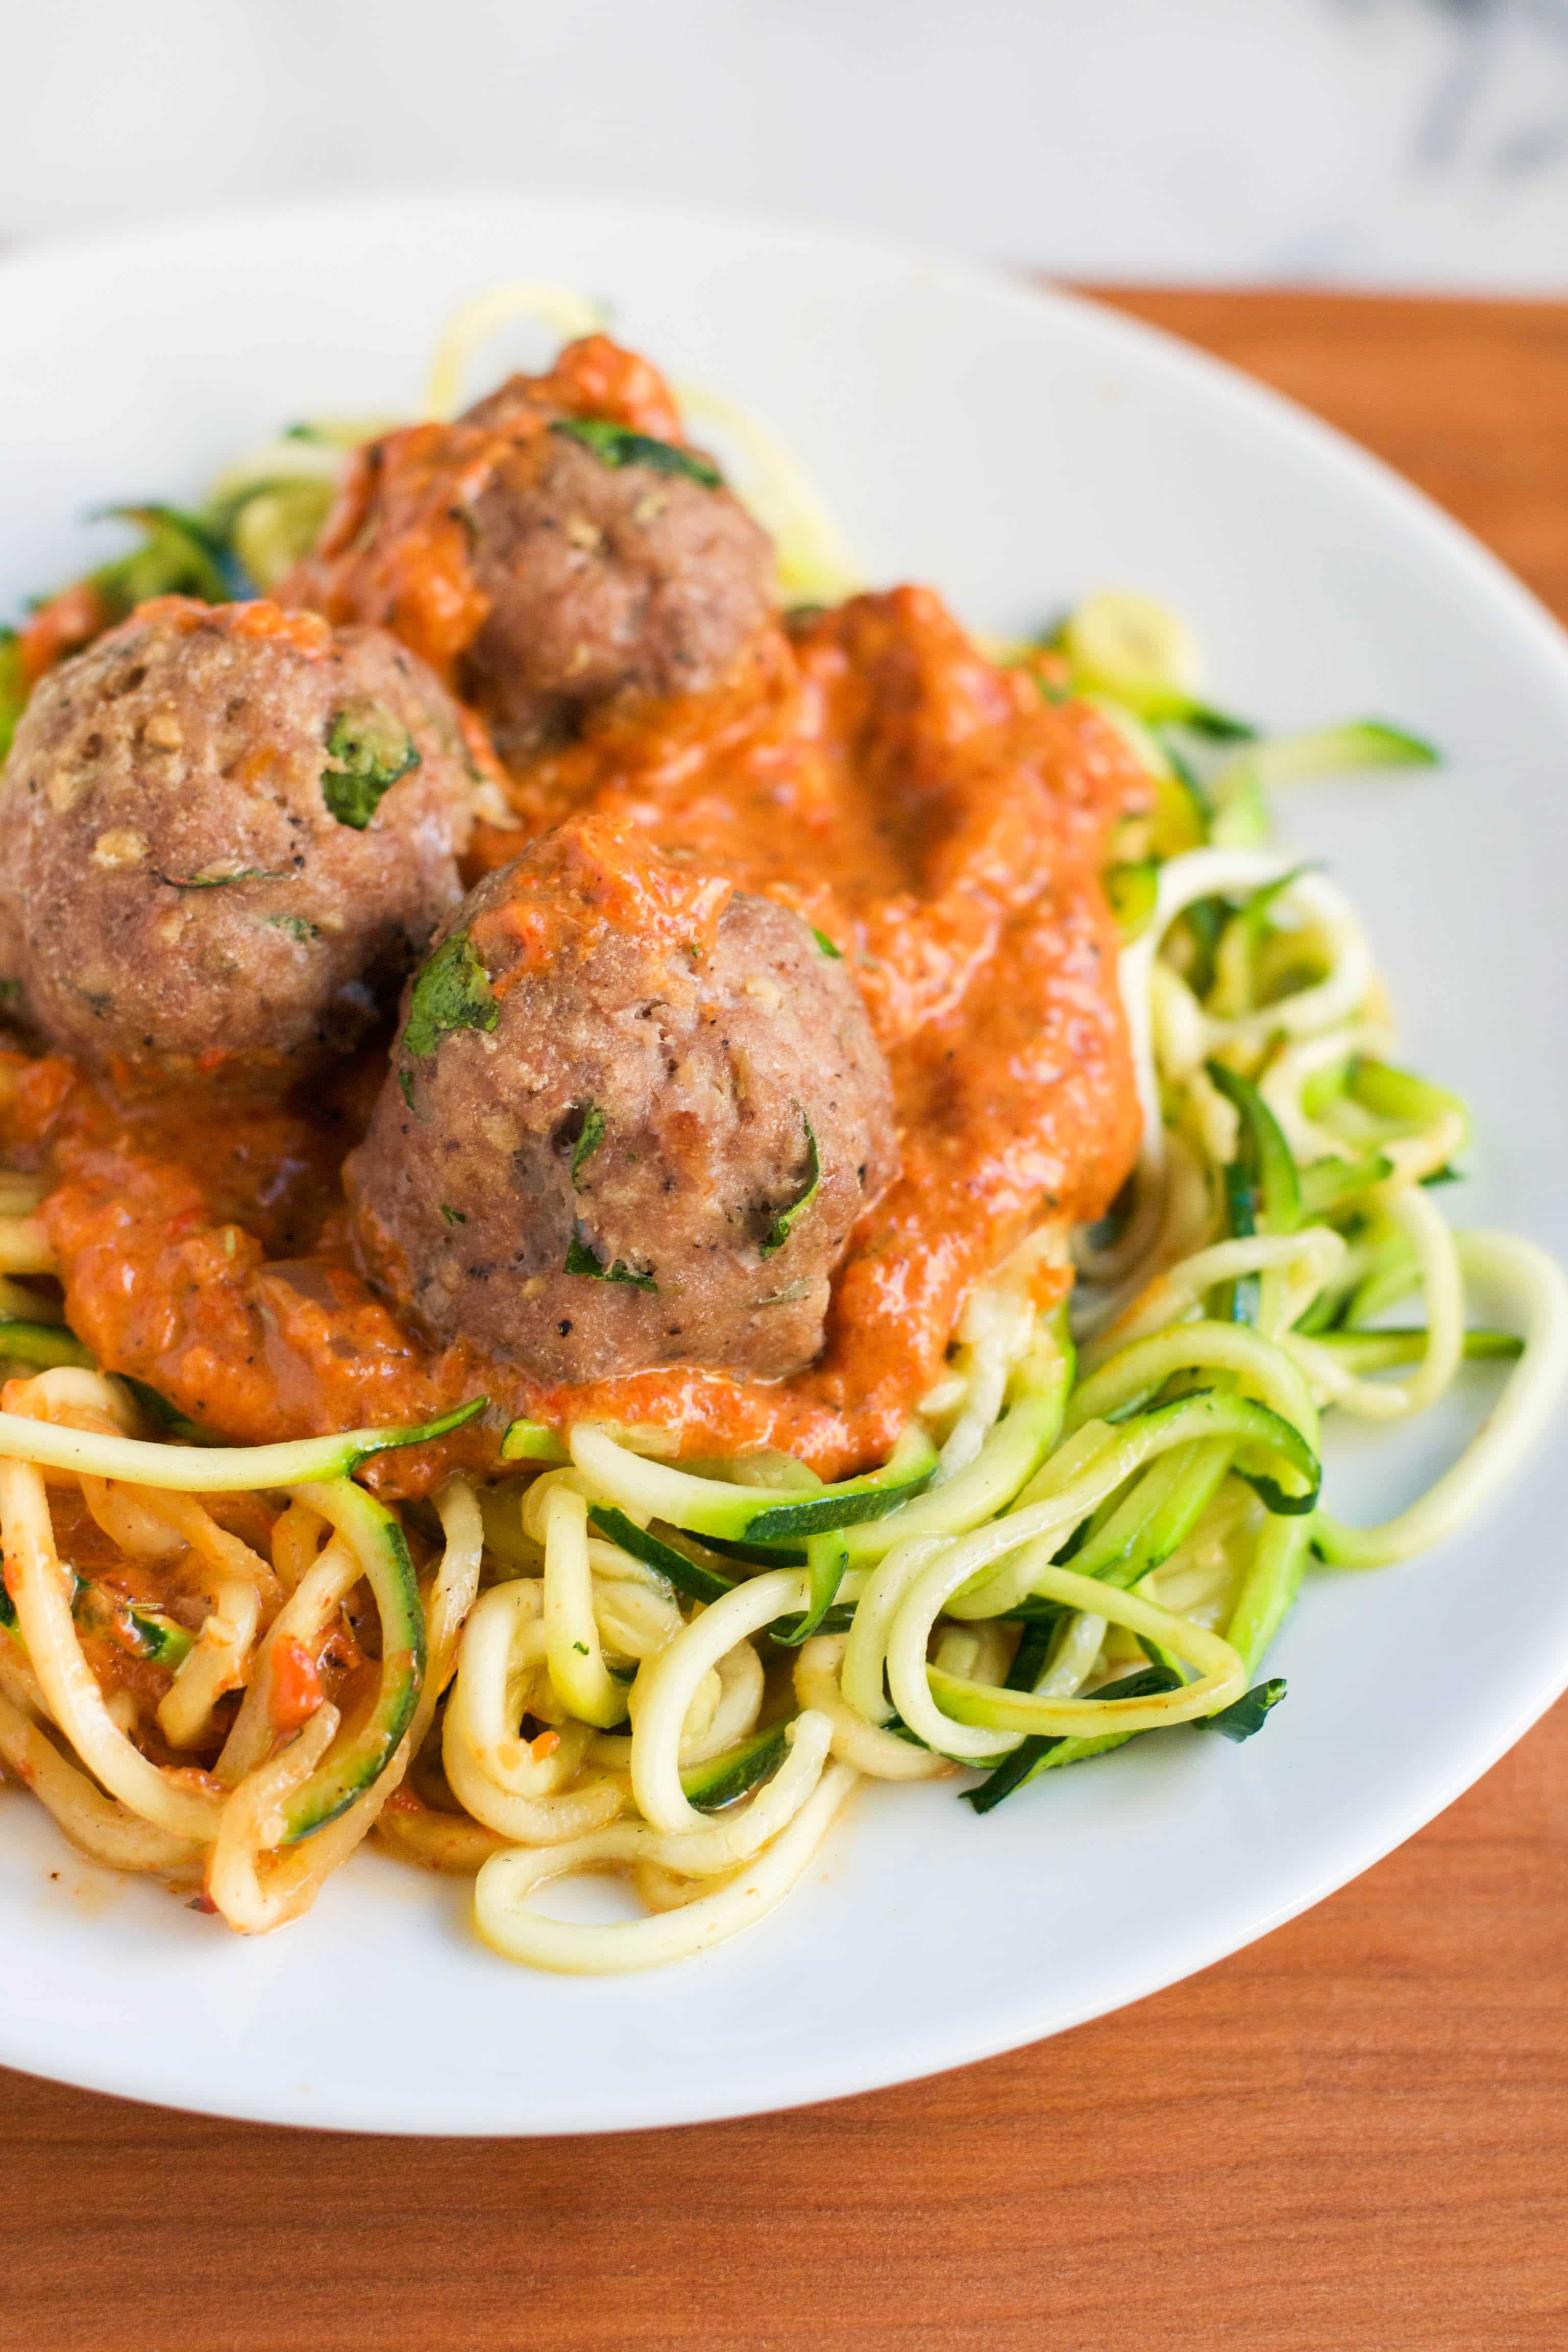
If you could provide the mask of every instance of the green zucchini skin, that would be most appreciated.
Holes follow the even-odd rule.
[[[1205,1389],[1154,1408],[1125,1425],[1133,1443],[1178,1429],[1182,1437],[1227,1439],[1236,1443],[1235,1472],[1254,1487],[1272,1515],[1307,1516],[1316,1508],[1321,1484],[1321,1464],[1300,1433],[1270,1408],[1234,1394]],[[1301,1492],[1287,1491],[1271,1472],[1285,1469],[1303,1482]]]
[[[592,1505],[588,1520],[595,1532],[612,1541],[664,1577],[672,1589],[701,1605],[708,1606],[735,1590],[735,1581],[706,1568],[642,1528],[614,1506]],[[853,1608],[832,1606],[837,1579],[816,1621],[802,1632],[803,1617],[778,1620],[767,1629],[773,1639],[786,1646],[798,1646],[811,1632],[846,1632],[853,1618]],[[767,1565],[787,1564],[779,1554],[762,1553],[756,1556]],[[717,1539],[704,1537],[703,1543],[720,1549]],[[724,1551],[740,1551],[741,1547],[722,1546]]]
[[[1105,888],[1123,944],[1130,944],[1146,929],[1154,914],[1158,894],[1159,864],[1152,858],[1110,866],[1105,873]]]
[[[764,1547],[704,1532],[700,1539],[704,1547],[723,1557],[751,1565],[764,1566],[805,1566],[807,1556],[805,1548]]]
[[[592,1529],[663,1576],[677,1591],[705,1605],[721,1599],[733,1589],[733,1581],[702,1567],[638,1526],[616,1507],[595,1504],[587,1514]]]
[[[1358,1374],[1418,1361],[1426,1352],[1429,1336],[1425,1327],[1402,1327],[1359,1330],[1334,1330],[1321,1335],[1320,1342]],[[1463,1357],[1468,1361],[1515,1360],[1523,1353],[1523,1342],[1517,1335],[1486,1328],[1474,1328],[1464,1334]]]
[[[782,1763],[787,1748],[786,1727],[782,1723],[755,1733],[707,1761],[682,1769],[679,1780],[689,1801],[700,1811],[714,1811],[747,1794]]]
[[[132,1628],[145,1646],[143,1654],[152,1663],[176,1670],[195,1645],[194,1637],[187,1630],[162,1613],[142,1611],[131,1607],[127,1612]]]
[[[1380,1152],[1369,1152],[1357,1160],[1348,1161],[1331,1158],[1315,1161],[1299,1170],[1302,1215],[1310,1221],[1337,1211],[1342,1204],[1378,1184],[1394,1173],[1394,1163]]]
[[[521,1417],[510,1423],[503,1436],[500,1451],[502,1461],[531,1460],[554,1465],[563,1465],[570,1460],[569,1452],[556,1432],[546,1425]]]
[[[909,1517],[892,1528],[872,1522],[843,1531],[851,1567],[881,1558],[892,1542],[914,1534],[961,1534],[997,1515],[1016,1498],[1046,1459],[1061,1429],[1072,1370],[1070,1341],[1063,1334],[1057,1352],[1045,1367],[1026,1362],[1016,1392],[973,1461],[940,1487],[933,1487],[913,1506]]]
[[[341,1749],[329,1755],[284,1807],[283,1845],[297,1843],[334,1820],[379,1778],[392,1759],[414,1714],[427,1662],[425,1621],[414,1568],[400,1525],[388,1508],[357,1486],[333,1481],[331,1489],[305,1486],[300,1498],[312,1504],[331,1497],[334,1523],[344,1517],[377,1603],[383,1643],[382,1673],[374,1704],[363,1726]]]
[[[785,1647],[797,1647],[823,1628],[848,1567],[848,1554],[837,1529],[808,1539],[807,1559],[810,1570],[810,1599],[806,1611],[793,1621],[777,1621],[769,1628],[773,1638]]]
[[[43,1369],[62,1366],[96,1369],[97,1359],[65,1326],[16,1319],[0,1321],[0,1358],[8,1358]]]
[[[1254,1686],[1226,1707],[1211,1716],[1198,1718],[1199,1727],[1215,1731],[1234,1742],[1244,1742],[1260,1730],[1273,1708],[1287,1696],[1287,1683],[1283,1677],[1275,1677]]]
[[[433,1442],[466,1425],[488,1407],[489,1397],[478,1396],[426,1423],[374,1433],[371,1440],[346,1450],[343,1475],[350,1476],[366,1461],[380,1453]]]
[[[16,1460],[184,1493],[224,1493],[350,1481],[353,1472],[376,1454],[437,1440],[471,1421],[489,1401],[479,1397],[430,1422],[414,1426],[353,1432],[250,1447],[172,1446],[165,1443],[98,1434],[0,1411],[0,1447]]]
[[[1082,1760],[1121,1746],[1139,1734],[1124,1731],[1094,1737],[1026,1736],[977,1787],[962,1792],[963,1798],[978,1814],[985,1814],[1049,1764],[1063,1765]],[[1154,1664],[1101,1686],[1092,1694],[1097,1698],[1123,1700],[1152,1696],[1181,1687],[1183,1677],[1168,1667]]]
[[[903,1436],[882,1469],[795,1502],[763,1507],[734,1533],[752,1542],[772,1545],[792,1543],[883,1517],[924,1491],[939,1465],[936,1449],[923,1431],[910,1429]]]
[[[1300,1229],[1302,1213],[1300,1174],[1283,1131],[1256,1087],[1219,1061],[1212,1059],[1204,1066],[1210,1081],[1237,1108],[1243,1124],[1237,1161],[1254,1194],[1253,1213],[1258,1231],[1287,1235]]]

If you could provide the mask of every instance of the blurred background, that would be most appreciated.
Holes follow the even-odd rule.
[[[414,185],[603,191],[831,222],[1011,259],[1070,277],[1142,281],[1321,283],[1550,293],[1568,290],[1568,0],[140,0],[135,9],[73,0],[26,10],[4,10],[8,103],[0,161],[0,239],[7,242],[274,196]]]

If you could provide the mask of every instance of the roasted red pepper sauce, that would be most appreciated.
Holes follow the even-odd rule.
[[[204,1426],[244,1443],[430,1416],[482,1391],[491,1411],[444,1446],[386,1457],[370,1475],[388,1492],[423,1492],[447,1466],[494,1467],[505,1423],[517,1414],[563,1426],[584,1417],[668,1429],[689,1456],[785,1447],[830,1477],[880,1459],[939,1370],[966,1293],[1042,1216],[1074,1222],[1100,1215],[1129,1172],[1139,1118],[1116,978],[1116,937],[1100,882],[1110,825],[1143,792],[1119,740],[1087,706],[1049,701],[1033,675],[986,661],[931,592],[905,587],[764,635],[715,691],[602,714],[583,739],[510,780],[521,833],[481,826],[469,875],[513,857],[527,838],[582,809],[629,820],[658,850],[795,906],[849,961],[893,1070],[902,1173],[854,1232],[836,1278],[823,1355],[805,1373],[772,1385],[691,1367],[663,1368],[573,1391],[545,1389],[521,1367],[424,1343],[378,1296],[355,1254],[339,1174],[386,1069],[385,1047],[279,1104],[226,1091],[96,1083],[58,1059],[4,1058],[0,1110],[10,1156],[46,1168],[53,1186],[40,1213],[62,1269],[71,1325],[108,1368],[142,1378]],[[319,577],[311,599],[335,617],[384,618],[449,669],[474,625],[461,530],[446,531],[451,465],[467,466],[489,427],[419,427],[384,445],[417,486],[430,528],[401,538],[395,565],[363,598]],[[598,343],[579,346],[573,405],[672,435],[651,370],[618,393]],[[352,551],[364,487],[346,490],[335,542]]]

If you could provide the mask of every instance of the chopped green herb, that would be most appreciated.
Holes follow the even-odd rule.
[[[321,772],[321,793],[329,811],[340,822],[359,831],[368,827],[384,795],[401,777],[421,764],[421,757],[406,728],[384,704],[374,701],[341,710],[333,719],[325,745],[333,764]]]
[[[284,914],[268,916],[264,919],[269,927],[279,928],[301,944],[321,937],[319,928],[299,915]]]
[[[722,478],[711,462],[677,446],[637,432],[629,427],[605,418],[559,420],[550,428],[556,434],[574,440],[590,450],[605,466],[616,469],[637,464],[668,475],[681,475],[710,489],[721,487]]]
[[[22,992],[21,983],[14,979],[0,979],[0,1002],[10,1003],[20,999]]]
[[[814,926],[812,929],[813,939],[822,954],[831,960],[843,961],[842,950],[822,931]]]
[[[581,1191],[580,1173],[584,1164],[602,1143],[605,1131],[605,1118],[602,1108],[591,1103],[585,1110],[582,1128],[573,1152],[570,1168],[571,1180],[574,1191]]]
[[[797,1221],[810,1207],[819,1189],[821,1174],[820,1154],[811,1122],[803,1111],[802,1116],[807,1145],[807,1173],[805,1188],[788,1206],[775,1215],[760,1245],[762,1257],[767,1258],[778,1253],[787,1243]]]
[[[440,1215],[448,1226],[458,1226],[468,1222],[466,1213],[443,1202],[438,1204]]]
[[[808,1295],[813,1286],[807,1278],[803,1277],[779,1292],[754,1302],[752,1311],[756,1312],[783,1304],[795,1303]]]
[[[563,1268],[563,1272],[626,1285],[650,1293],[657,1293],[658,1284],[651,1275],[636,1273],[619,1259],[607,1265],[596,1254],[584,1236],[579,1223],[570,1241]]]
[[[496,1028],[500,1012],[486,971],[467,933],[456,933],[446,940],[425,963],[416,980],[402,1042],[404,1051],[417,1059],[434,1055],[444,1034],[465,1028],[489,1032]]]
[[[288,878],[285,873],[273,869],[242,868],[226,872],[211,872],[184,877],[171,875],[154,868],[156,878],[166,886],[180,891],[210,889],[254,879],[277,881]]]

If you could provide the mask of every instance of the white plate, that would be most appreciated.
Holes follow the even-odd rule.
[[[224,459],[301,412],[381,412],[414,403],[435,331],[453,304],[500,278],[543,274],[609,299],[618,331],[672,371],[748,402],[785,433],[827,492],[876,581],[930,580],[977,626],[1016,630],[1095,584],[1137,584],[1182,606],[1211,651],[1215,696],[1280,727],[1383,712],[1435,736],[1451,757],[1441,773],[1362,778],[1291,803],[1291,836],[1331,858],[1370,914],[1416,1063],[1468,1094],[1479,1117],[1477,1175],[1458,1212],[1568,1247],[1563,877],[1568,873],[1568,647],[1551,622],[1484,553],[1390,475],[1311,421],[1205,360],[1085,303],[858,244],[636,209],[506,199],[371,205],[219,219],[24,257],[0,270],[0,611],[95,555],[83,511],[135,495],[193,495]],[[144,1883],[119,1881],[76,1860],[22,1793],[0,1794],[0,2060],[73,2083],[226,2115],[310,2125],[443,2134],[602,2130],[734,2116],[857,2091],[985,2056],[1116,2007],[1215,1960],[1331,1892],[1447,1805],[1524,1731],[1568,1679],[1568,1591],[1554,1468],[1543,1459],[1471,1537],[1405,1570],[1313,1580],[1271,1664],[1289,1675],[1289,1700],[1245,1748],[1175,1731],[1036,1788],[981,1822],[946,1784],[863,1790],[805,1885],[762,1926],[711,1955],[637,1979],[570,1980],[515,1971],[471,1938],[465,1886],[358,1856],[300,1926],[248,1944]],[[1368,1514],[1410,1493],[1433,1436],[1394,1456],[1360,1447],[1336,1461],[1336,1500]]]

